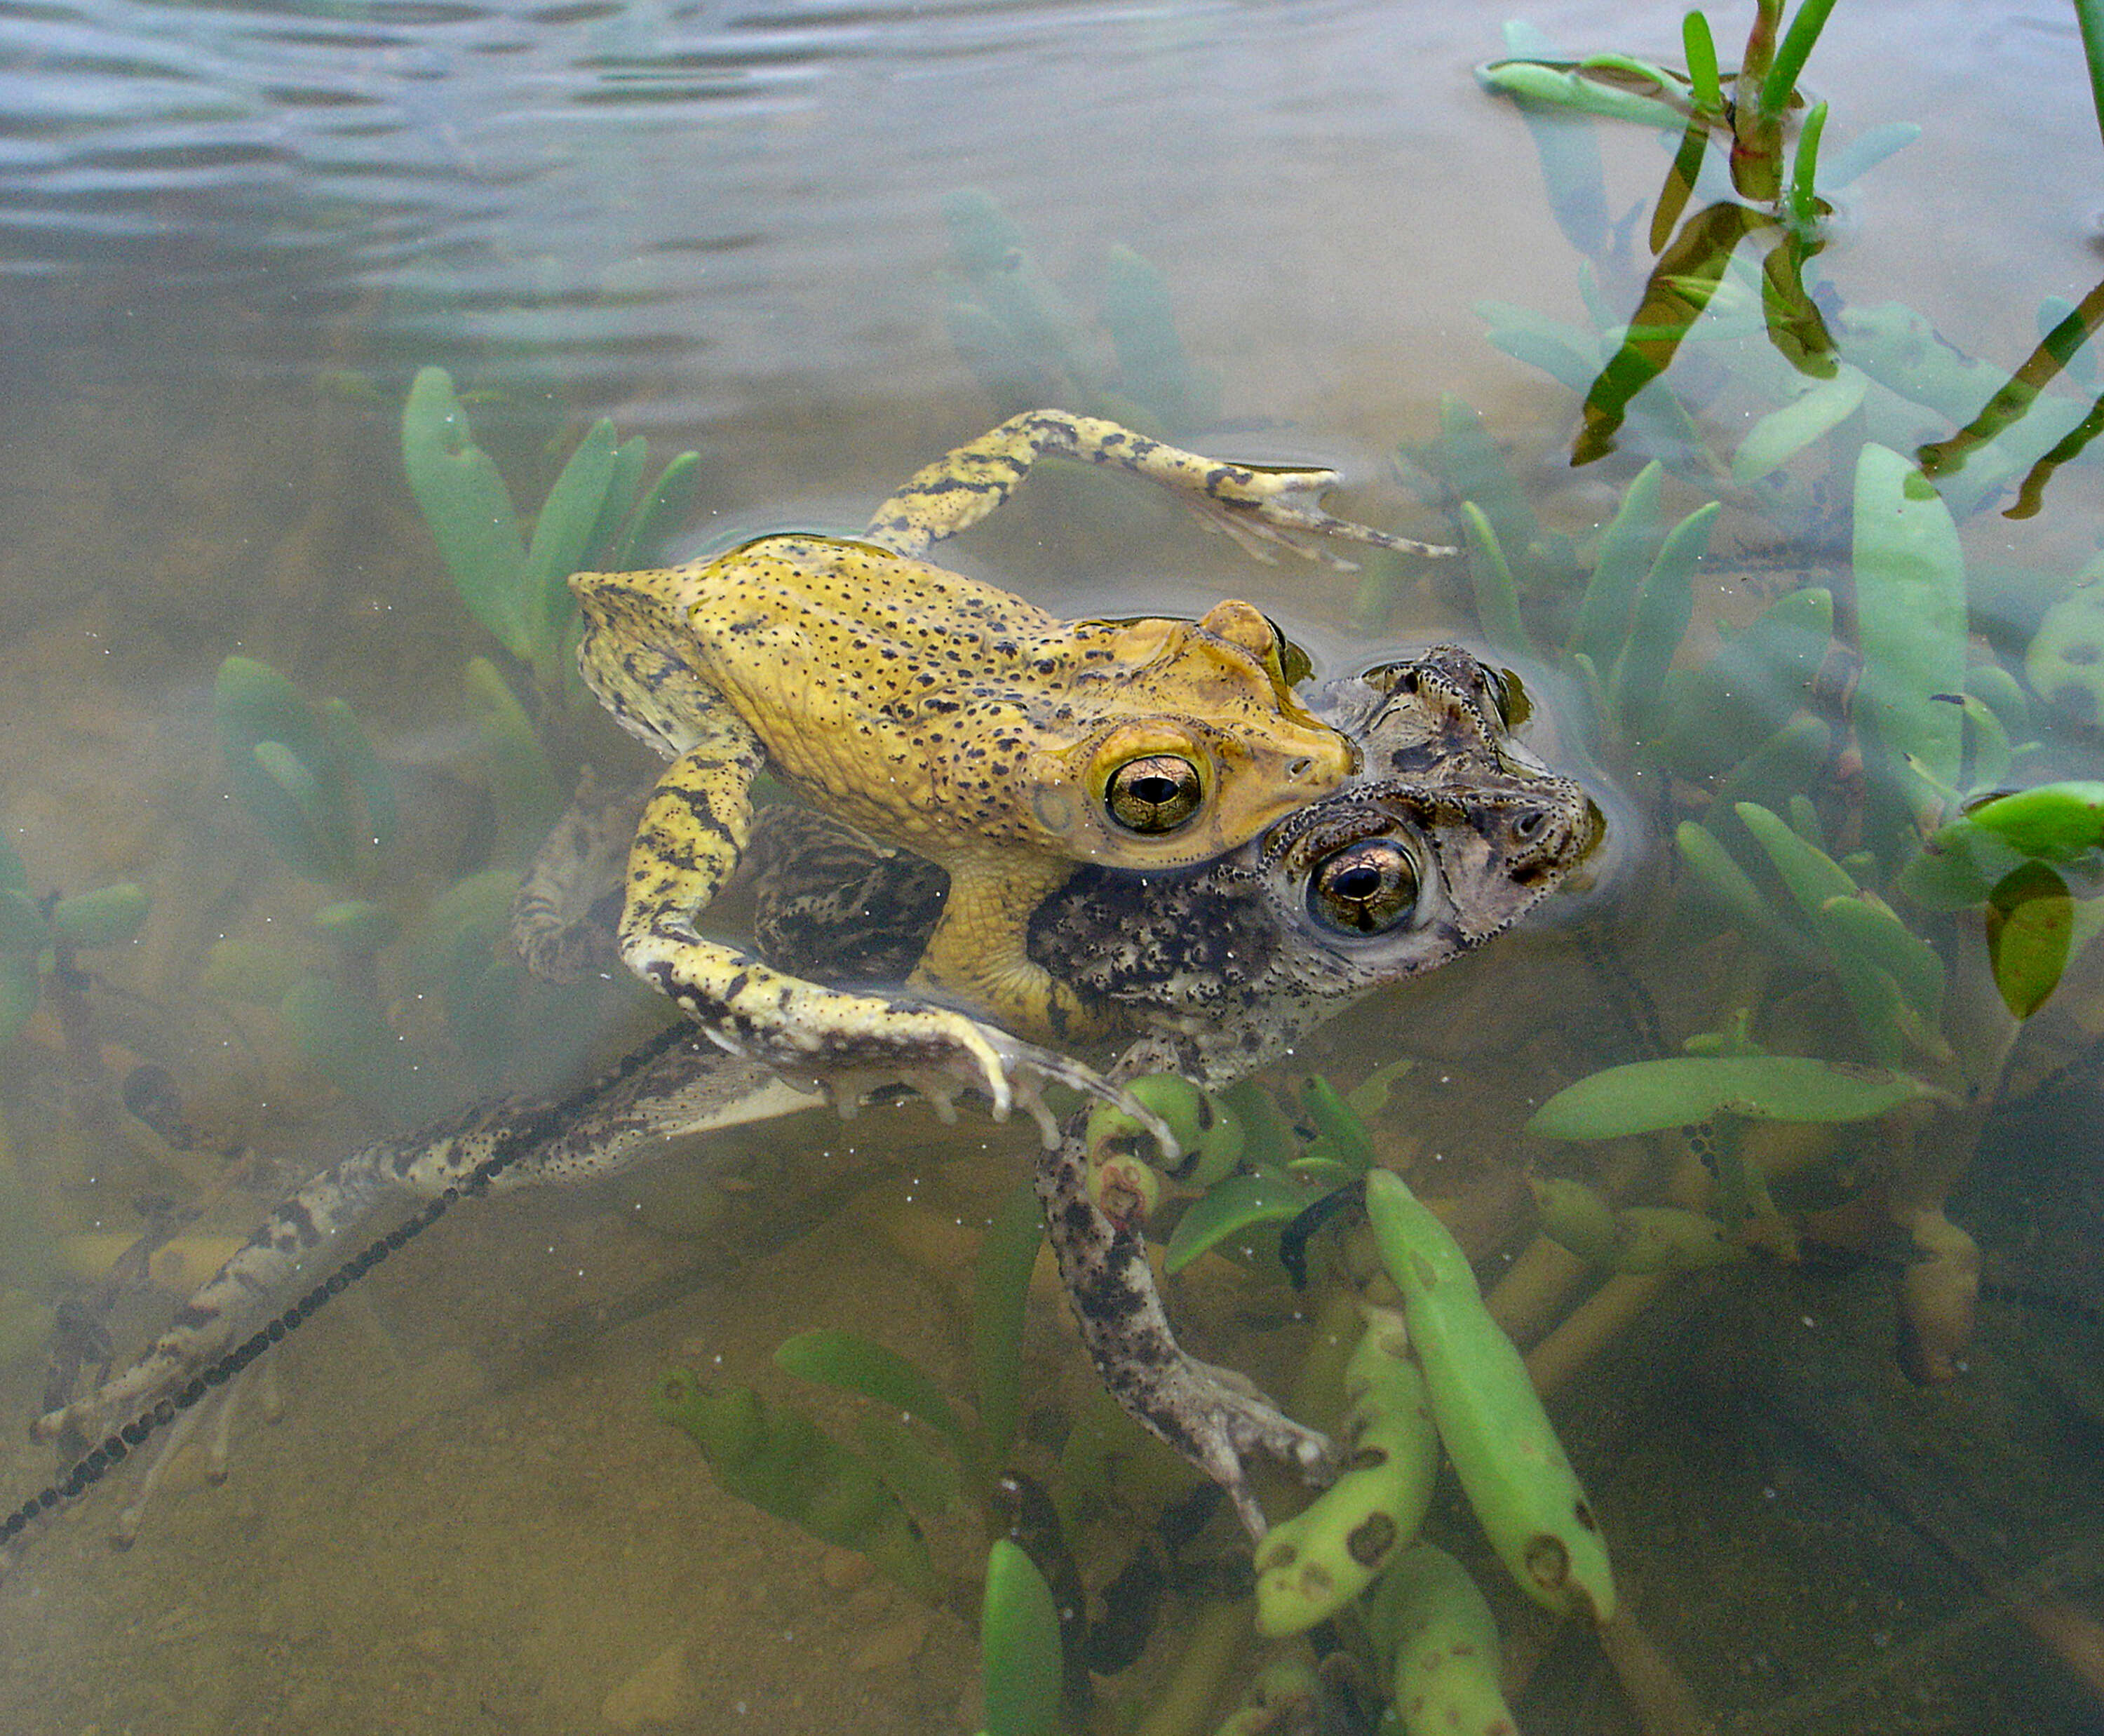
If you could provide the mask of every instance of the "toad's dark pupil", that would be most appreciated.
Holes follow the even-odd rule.
[[[1417,900],[1418,881],[1414,863],[1407,852],[1390,839],[1371,839],[1344,848],[1317,865],[1309,880],[1309,902],[1317,920],[1336,930],[1365,935],[1384,934],[1410,917]]]
[[[1129,762],[1113,773],[1108,792],[1108,806],[1112,819],[1126,830],[1142,834],[1157,834],[1171,831],[1187,822],[1199,807],[1202,788],[1197,769],[1188,761],[1172,755],[1152,755]]]

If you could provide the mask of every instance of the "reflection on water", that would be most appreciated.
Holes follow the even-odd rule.
[[[152,896],[136,940],[79,953],[0,1058],[0,1404],[19,1423],[55,1342],[122,1359],[279,1195],[395,1118],[491,1089],[528,1051],[632,1039],[652,1009],[618,984],[584,1012],[517,1014],[491,957],[495,907],[478,875],[515,864],[529,789],[470,657],[499,657],[470,619],[402,484],[399,417],[412,375],[439,364],[523,508],[538,499],[586,425],[702,453],[692,537],[854,524],[916,465],[1012,407],[977,373],[954,303],[1003,304],[953,254],[945,200],[991,193],[1028,249],[1071,350],[1055,389],[1134,399],[1139,373],[1118,346],[1120,246],[1167,287],[1206,449],[1335,463],[1354,516],[1433,536],[1460,535],[1433,475],[1457,487],[1475,424],[1511,496],[1463,488],[1504,535],[1532,656],[1536,747],[1617,784],[1616,883],[1437,977],[1380,997],[1295,1057],[1345,1083],[1406,1055],[1376,1148],[1426,1193],[1458,1199],[1487,1277],[1512,1259],[1536,1296],[1530,1336],[1563,1307],[1578,1263],[1537,1247],[1516,1157],[1652,1198],[1717,1186],[1692,1143],[1599,1149],[1522,1136],[1519,1126],[1568,1082],[1759,1011],[1772,1048],[1876,1060],[1795,908],[1760,944],[1693,917],[1674,823],[1700,817],[1763,874],[1750,834],[1703,804],[1729,789],[1738,734],[1757,730],[1721,663],[1779,600],[1830,591],[1834,638],[1864,644],[1851,515],[1854,448],[1910,449],[1963,419],[1905,388],[1953,357],[2010,368],[2092,287],[2097,139],[2071,22],[2058,6],[1842,7],[1811,65],[1838,146],[1883,123],[1917,122],[1922,141],[1840,194],[1816,314],[1853,365],[1905,302],[1929,335],[1776,475],[1733,476],[1741,437],[1802,383],[1776,359],[1756,283],[1688,334],[1673,371],[1688,426],[1653,419],[1673,457],[1663,523],[1724,498],[1673,680],[1587,624],[1576,591],[1650,447],[1574,470],[1579,392],[1534,366],[1549,328],[1600,341],[1637,306],[1664,158],[1648,132],[1600,132],[1605,236],[1590,279],[1544,198],[1521,120],[1466,70],[1500,50],[1498,9],[1215,3],[0,7],[0,292],[7,534],[0,539],[0,807],[29,892],[137,882]],[[965,1392],[977,1229],[1021,1173],[1027,1140],[874,1109],[847,1130],[829,1118],[716,1141],[706,1163],[576,1194],[462,1206],[302,1330],[283,1356],[281,1420],[244,1413],[209,1487],[207,1443],[176,1460],[128,1553],[106,1542],[126,1496],[106,1487],[36,1532],[0,1577],[0,1722],[34,1730],[970,1729],[976,1716],[975,1591],[932,1606],[720,1492],[644,1396],[668,1365],[782,1391],[773,1349],[789,1333],[852,1324]],[[1725,1727],[1799,1729],[2093,1728],[2097,1698],[2080,1684],[2098,1579],[2095,953],[2079,958],[2017,1051],[1982,1155],[1941,1199],[1985,1249],[1988,1283],[1957,1380],[1910,1386],[1898,1371],[1901,1267],[1933,1265],[1885,1222],[1908,1201],[1847,1193],[1895,1135],[1748,1136],[1742,1149],[1841,1189],[1790,1206],[1848,1257],[1761,1258],[1668,1287],[1623,1275],[1596,1295],[1665,1291],[1558,1400],[1651,1637]],[[1098,479],[1045,476],[956,559],[1066,613],[1168,609],[1245,595],[1335,672],[1441,636],[1487,644],[1497,599],[1461,567],[1325,573],[1260,565]],[[2097,777],[2093,622],[2058,605],[2095,550],[2093,460],[2062,470],[2037,520],[1964,524],[1972,635],[1962,756],[1990,783]],[[295,873],[229,792],[213,683],[239,653],[286,672],[310,699],[347,699],[399,809],[380,868]],[[1170,1545],[1156,1529],[1184,1485],[1116,1432],[1049,1287],[1035,1294],[1023,1461],[1054,1484],[1099,1448],[1107,1493],[1065,1515],[1098,1603],[1139,1541],[1178,1569],[1241,1559],[1224,1528]],[[1269,1270],[1214,1263],[1171,1292],[1179,1328],[1202,1351],[1300,1399],[1301,1303]],[[1793,788],[1800,831],[1937,940],[1960,1036],[1963,986],[1985,993],[1977,930],[1936,926],[1851,853],[1897,821],[1838,740]],[[1473,1558],[1510,1634],[1530,1731],[1634,1727],[1587,1640],[1558,1636]],[[414,1071],[421,1105],[323,1078],[301,1049],[284,992],[319,975],[377,1010],[369,1078]],[[1564,2],[1532,22],[1567,45],[1678,57],[1678,16]],[[633,764],[608,725],[547,684],[513,687],[564,783],[579,760]],[[1201,1605],[1188,1584],[1133,1671],[1099,1683],[1103,1703],[1153,1698]],[[403,929],[375,964],[315,933],[322,907],[364,900]],[[1863,707],[1848,657],[1799,672],[1811,721]],[[104,1283],[144,1224],[164,1235],[145,1286]],[[931,1526],[945,1571],[976,1573],[975,1519]],[[46,1450],[0,1453],[11,1501],[42,1485]],[[2079,357],[2052,389],[2070,417],[2098,389]],[[1897,1024],[1903,1064],[1950,1080]]]

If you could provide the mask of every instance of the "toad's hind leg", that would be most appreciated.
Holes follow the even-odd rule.
[[[1453,552],[1335,517],[1319,506],[1320,497],[1337,479],[1329,469],[1250,466],[1226,463],[1182,449],[1102,419],[1044,409],[1023,413],[925,467],[876,511],[867,533],[868,539],[907,556],[920,556],[934,544],[968,529],[1005,502],[1038,459],[1056,457],[1117,466],[1191,496],[1217,526],[1249,544],[1254,538],[1308,553],[1283,533],[1295,531],[1429,554]]]

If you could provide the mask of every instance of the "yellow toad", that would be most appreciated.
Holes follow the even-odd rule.
[[[940,864],[951,876],[948,897],[911,985],[955,998],[1009,1030],[1067,1041],[1092,1033],[1080,1003],[1026,953],[1028,915],[1083,862],[1140,870],[1210,860],[1340,786],[1356,765],[1353,748],[1293,697],[1278,631],[1250,604],[1224,601],[1200,620],[1059,621],[1024,600],[918,558],[1004,502],[1036,459],[1052,455],[1117,465],[1176,489],[1243,537],[1296,529],[1389,547],[1421,546],[1333,517],[1316,503],[1335,473],[1222,464],[1095,419],[1042,410],[1019,416],[924,469],[878,509],[862,538],[774,534],[679,569],[573,578],[586,621],[579,659],[586,681],[626,730],[674,761],[653,789],[631,845],[617,946],[630,966],[684,1007],[718,1043],[830,1086],[903,1078],[946,1100],[961,1081],[981,1087],[1003,1114],[1019,1082],[1031,1108],[1043,1077],[1106,1090],[1094,1075],[929,1000],[840,991],[774,971],[747,952],[702,936],[695,920],[730,877],[748,837],[751,779],[765,766],[814,806]],[[537,939],[529,900],[522,904],[529,961],[555,964],[565,941],[555,926]]]

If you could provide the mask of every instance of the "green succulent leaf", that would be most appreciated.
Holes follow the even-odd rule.
[[[2068,780],[1989,798],[1968,806],[1964,816],[1972,824],[1995,835],[2023,855],[2048,861],[2067,863],[2104,848],[2104,783]]]
[[[375,848],[386,848],[393,842],[399,827],[399,810],[391,781],[347,700],[331,698],[315,708],[318,721],[335,767],[359,792],[363,804],[369,843]]]
[[[1610,695],[1629,726],[1639,735],[1649,734],[1659,708],[1659,697],[1668,667],[1684,637],[1692,614],[1694,575],[1705,554],[1722,504],[1713,501],[1690,514],[1665,535],[1637,598],[1629,637],[1614,665],[1610,679]]]
[[[1464,500],[1461,509],[1478,624],[1486,638],[1497,646],[1515,651],[1531,650],[1531,643],[1520,616],[1517,582],[1491,522],[1473,500]]]
[[[412,1061],[399,1036],[389,1027],[378,1008],[366,998],[323,977],[310,976],[294,984],[284,997],[279,1012],[309,1060],[379,1124],[395,1128],[414,1126],[438,1114],[445,1095],[439,1081]]]
[[[36,1007],[41,991],[41,975],[35,952],[9,948],[0,952],[0,1044],[9,1041],[28,1023]]]
[[[1054,1736],[1060,1727],[1062,1656],[1059,1615],[1053,1595],[1044,1578],[1022,1547],[1005,1537],[992,1544],[987,1561],[981,1623],[984,1736]]]
[[[1290,1222],[1307,1207],[1311,1194],[1274,1176],[1237,1175],[1214,1186],[1185,1212],[1171,1235],[1164,1256],[1164,1270],[1172,1274],[1182,1270],[1204,1253],[1234,1238],[1264,1227]]]
[[[580,560],[580,567],[594,565],[614,547],[617,533],[634,510],[648,463],[648,440],[641,435],[621,443],[614,450],[604,495]]]
[[[1367,1129],[1357,1112],[1325,1077],[1313,1074],[1305,1082],[1301,1097],[1311,1119],[1315,1122],[1328,1149],[1322,1154],[1348,1167],[1353,1173],[1362,1173],[1375,1164],[1375,1154]]]
[[[1986,904],[1986,925],[1989,957],[1996,986],[2012,1015],[2027,1020],[2048,999],[2059,982],[2072,950],[2076,906],[2061,875],[2042,862],[2030,862],[2012,872],[1994,888]]]
[[[860,1553],[889,1578],[921,1596],[936,1596],[941,1586],[920,1530],[898,1497],[867,1459],[831,1439],[807,1413],[791,1405],[772,1405],[748,1387],[710,1388],[686,1370],[667,1372],[652,1390],[652,1406],[658,1418],[683,1430],[696,1443],[722,1486],[740,1498],[827,1542]]]
[[[529,658],[539,674],[551,673],[565,626],[575,605],[567,581],[584,563],[614,478],[617,442],[611,421],[603,418],[591,426],[552,484],[537,519],[520,581],[528,599]]]
[[[1041,1211],[1032,1184],[1026,1180],[1010,1191],[995,1212],[980,1248],[975,1269],[975,1292],[972,1322],[972,1358],[981,1431],[986,1440],[988,1462],[997,1464],[1005,1457],[1019,1426],[1023,1407],[1022,1343],[1027,1311],[1030,1276],[1044,1238]]]
[[[842,1328],[822,1327],[786,1340],[775,1352],[776,1364],[800,1377],[863,1396],[921,1421],[939,1431],[963,1453],[970,1452],[970,1433],[939,1387],[913,1363],[889,1349]]]
[[[1766,477],[1847,419],[1861,404],[1869,382],[1861,370],[1844,364],[1829,378],[1810,382],[1791,402],[1760,418],[1743,436],[1732,461],[1733,478],[1743,486]]]
[[[1593,569],[1580,602],[1569,647],[1573,654],[1589,656],[1596,669],[1611,670],[1626,641],[1637,596],[1657,554],[1664,533],[1658,504],[1664,466],[1654,459],[1631,481],[1615,515],[1602,534]]]
[[[445,369],[428,366],[417,373],[405,404],[402,430],[403,461],[411,489],[462,601],[477,621],[520,661],[532,662],[537,623],[534,596],[523,582],[528,555],[515,507],[493,460],[473,443],[466,417]]]
[[[682,453],[667,463],[635,511],[611,557],[611,570],[626,571],[654,566],[662,559],[664,542],[682,526],[691,510],[699,484],[699,457],[695,452]]]
[[[144,925],[150,907],[148,895],[135,883],[118,882],[60,900],[53,906],[49,920],[50,936],[54,943],[89,948],[122,944],[134,939]]]
[[[24,890],[11,886],[0,890],[0,951],[29,953],[33,958],[50,942],[49,924],[39,904]]]
[[[1874,843],[1901,826],[1932,822],[1941,813],[1941,791],[1955,784],[1962,763],[1963,714],[1954,697],[1963,691],[1966,674],[1968,624],[1964,558],[1950,513],[1915,463],[1888,448],[1869,444],[1861,453],[1857,469],[1853,555],[1859,643],[1865,663],[1854,712],[1871,761],[1871,837]]]
[[[1592,1141],[1696,1124],[1722,1113],[1774,1121],[1839,1122],[1872,1118],[1924,1094],[1929,1088],[1911,1076],[1885,1070],[1806,1058],[1763,1055],[1674,1056],[1611,1068],[1579,1081],[1550,1098],[1527,1124],[1527,1131],[1548,1137]]]

